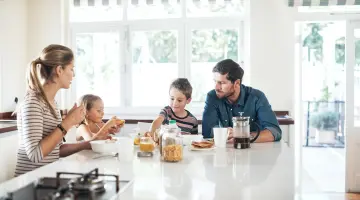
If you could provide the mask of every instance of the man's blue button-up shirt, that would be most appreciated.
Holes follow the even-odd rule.
[[[242,116],[249,116],[251,120],[255,121],[260,126],[261,130],[268,129],[273,134],[275,142],[281,140],[282,133],[275,115],[264,93],[256,89],[243,85],[241,85],[240,95],[238,101],[233,104],[230,103],[226,98],[220,99],[217,96],[215,90],[210,91],[207,95],[205,106],[202,119],[202,133],[205,138],[213,138],[212,128],[221,126],[224,127],[233,127],[232,118],[234,116],[240,116],[240,112],[243,112]],[[250,132],[256,131],[256,127],[254,125],[250,127]]]

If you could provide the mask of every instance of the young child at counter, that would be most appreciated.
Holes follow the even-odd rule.
[[[90,94],[86,94],[80,98],[79,105],[83,105],[86,110],[85,120],[79,125],[77,129],[76,138],[78,141],[85,140],[85,141],[90,140],[98,140],[111,139],[111,136],[108,134],[113,134],[119,132],[120,129],[126,122],[115,117],[110,118],[106,123],[103,122],[104,110],[104,104],[101,98],[98,96]]]
[[[158,117],[153,121],[149,132],[145,134],[150,136],[155,137],[155,131],[160,128],[162,124],[169,124],[169,120],[176,120],[176,124],[181,130],[181,134],[198,134],[198,121],[195,116],[191,114],[188,110],[185,109],[186,105],[191,102],[192,87],[188,79],[184,78],[178,78],[171,83],[169,91],[169,105],[163,108],[160,113]]]

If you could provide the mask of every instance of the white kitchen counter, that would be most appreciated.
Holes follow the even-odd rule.
[[[0,185],[0,196],[4,195],[6,191],[11,191],[23,186],[36,179],[45,176],[54,176],[57,171],[76,172],[86,172],[98,166],[100,173],[111,173],[119,174],[121,180],[133,180],[133,183],[123,192],[119,195],[119,199],[124,199],[128,200],[135,199],[186,199],[207,200],[214,199],[219,200],[232,199],[261,200],[265,199],[284,200],[294,199],[295,188],[294,157],[294,150],[281,141],[277,143],[254,144],[251,149],[245,150],[236,150],[230,147],[226,149],[216,149],[212,151],[190,151],[185,148],[183,161],[176,163],[167,163],[159,161],[158,151],[153,158],[137,158],[135,152],[133,161],[129,162],[120,161],[116,158],[112,157],[108,157],[97,159],[93,159],[94,153],[91,151],[83,151],[38,169],[34,171],[8,181]]]

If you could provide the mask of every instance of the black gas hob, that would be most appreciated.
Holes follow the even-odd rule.
[[[24,187],[7,194],[5,197],[0,197],[0,200],[71,200],[101,200],[110,199],[116,196],[120,189],[129,184],[129,181],[120,181],[118,175],[104,174],[99,174],[97,168],[87,173],[79,173],[57,172],[56,177],[45,177],[41,178],[36,181],[29,184]]]

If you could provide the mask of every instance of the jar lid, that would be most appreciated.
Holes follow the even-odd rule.
[[[233,122],[234,120],[239,121],[249,121],[250,119],[250,117],[243,116],[243,113],[245,112],[239,112],[239,116],[236,116],[232,118]]]
[[[238,117],[234,117],[232,118],[233,122],[234,120],[239,121],[249,121],[250,119],[250,117],[236,116]]]

